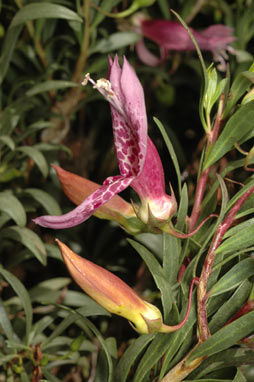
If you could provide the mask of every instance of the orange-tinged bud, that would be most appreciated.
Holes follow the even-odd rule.
[[[100,187],[100,185],[87,179],[65,170],[58,166],[52,164],[51,166],[54,168],[57,174],[63,190],[66,195],[71,201],[77,205],[81,204],[86,198]],[[120,215],[128,217],[136,217],[131,204],[127,202],[119,196],[115,195],[112,199],[97,209],[94,213],[94,215],[100,218],[104,219],[108,219],[112,218],[119,219]]]
[[[92,298],[103,307],[110,312],[121,316],[127,319],[133,323],[135,330],[143,334],[160,331],[162,327],[164,327],[161,313],[157,307],[143,300],[125,283],[119,278],[110,272],[103,268],[77,255],[63,243],[58,240],[56,240],[61,251],[65,263],[71,275],[77,284]]]
[[[145,229],[144,224],[137,218],[132,205],[116,194],[113,198],[94,211],[93,215],[101,219],[111,220],[116,222],[122,226],[128,233],[135,235],[146,230]],[[55,169],[63,190],[65,194],[71,201],[77,205],[79,205],[91,194],[101,187],[99,184],[65,170],[53,164],[51,166]]]

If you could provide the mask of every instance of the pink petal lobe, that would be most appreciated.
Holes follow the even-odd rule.
[[[195,50],[195,47],[186,29],[178,22],[156,19],[158,20],[146,20],[141,20],[139,29],[143,36],[153,41],[168,51],[171,50],[179,51],[186,50]],[[215,24],[201,31],[197,31],[191,28],[190,29],[198,44],[201,50],[216,52],[223,50],[224,52],[228,47],[228,45],[236,39],[233,35],[233,29],[229,27],[219,24]]]
[[[113,125],[114,142],[118,160],[121,175],[126,176],[138,176],[142,169],[144,161],[146,150],[147,124],[144,95],[142,87],[134,71],[125,58],[122,70],[119,65],[117,55],[114,62],[110,61],[109,80],[116,98],[118,108],[111,103],[111,109]]]
[[[144,20],[141,25],[143,36],[146,37],[155,42],[159,45],[162,46],[168,50],[186,50],[191,40],[187,32],[183,26],[177,22],[157,19],[158,20]],[[193,49],[195,49],[193,42]]]
[[[149,215],[152,214],[155,219],[162,221],[166,221],[172,217],[176,210],[177,206],[174,196],[170,196],[165,193],[165,183],[163,167],[157,150],[149,137],[148,136],[147,147],[147,152],[144,166],[140,175],[132,181],[131,187],[136,191],[140,198],[141,202],[141,206],[137,214],[144,223],[149,223]]]
[[[62,188],[65,194],[71,201],[77,205],[81,204],[87,197],[100,188],[100,185],[80,176],[65,170],[62,168],[53,164],[50,165],[55,169]],[[119,195],[115,195],[113,198],[104,204],[95,211],[94,215],[100,218],[105,219],[119,219],[121,215],[128,217],[135,216],[132,205],[124,200]]]
[[[227,45],[232,42],[236,40],[236,38],[233,34],[233,29],[229,27],[219,24],[217,25],[213,25],[199,32],[196,32],[197,36],[197,43],[199,39],[204,39],[207,43],[201,47],[202,43],[200,40],[200,48],[204,50],[210,50],[212,51],[217,50],[226,49]]]
[[[80,224],[89,218],[93,214],[95,210],[108,201],[115,195],[122,191],[129,186],[133,179],[134,178],[130,178],[120,177],[115,182],[102,186],[94,192],[80,204],[80,205],[70,212],[60,216],[53,216],[47,215],[39,217],[33,220],[37,224],[41,226],[50,228],[59,229],[69,228]]]
[[[147,152],[143,169],[141,173],[137,178],[132,181],[131,187],[137,192],[141,199],[149,198],[150,199],[157,199],[164,195],[165,191],[165,185],[164,172],[163,168],[158,152],[150,138],[148,136],[147,143]]]
[[[161,62],[161,60],[156,56],[149,51],[146,47],[144,41],[144,39],[141,39],[136,45],[136,51],[138,56],[141,61],[142,62],[146,65],[154,67],[158,66]]]

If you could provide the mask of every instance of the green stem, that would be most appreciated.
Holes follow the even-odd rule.
[[[194,346],[194,347],[174,368],[170,370],[168,374],[160,381],[163,382],[180,382],[184,380],[186,376],[187,376],[194,370],[199,366],[206,357],[200,357],[194,360],[189,363],[186,362],[188,358],[191,354],[199,345],[199,343]]]
[[[79,82],[81,78],[80,78],[85,66],[88,56],[88,51],[90,39],[90,0],[85,0],[83,6],[84,10],[85,26],[83,39],[81,47],[81,53],[78,59],[73,77],[73,82]]]
[[[33,23],[30,19],[30,21],[26,21],[25,25],[26,24],[28,32],[31,38],[34,42],[35,48],[35,50],[39,57],[42,63],[44,68],[47,68],[47,61],[45,52],[41,43],[39,39],[35,36],[35,32]],[[23,6],[22,0],[15,0],[16,3],[20,10]]]
[[[93,8],[94,8],[99,12],[108,17],[115,18],[122,18],[130,16],[133,13],[139,9],[139,8],[138,4],[134,1],[129,8],[124,11],[117,13],[111,13],[104,10],[95,4],[93,3],[91,4]]]

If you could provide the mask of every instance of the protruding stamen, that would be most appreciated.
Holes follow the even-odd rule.
[[[126,118],[126,114],[123,109],[122,105],[119,99],[115,93],[112,88],[111,82],[108,80],[104,78],[99,79],[95,82],[90,76],[90,73],[87,73],[84,78],[84,79],[81,83],[81,85],[85,86],[89,83],[88,82],[92,83],[93,87],[94,88],[98,90],[107,100],[120,114]]]

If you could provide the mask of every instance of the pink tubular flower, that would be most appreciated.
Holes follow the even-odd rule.
[[[176,207],[174,196],[168,196],[165,192],[165,183],[163,170],[159,156],[155,148],[147,134],[147,121],[143,89],[133,69],[125,58],[124,59],[122,70],[119,65],[117,55],[113,62],[110,58],[109,67],[108,80],[104,79],[100,79],[95,83],[88,74],[82,84],[86,85],[88,81],[92,82],[94,86],[110,103],[113,125],[114,142],[120,171],[120,175],[107,178],[101,187],[88,196],[81,204],[72,211],[61,216],[43,216],[35,219],[34,222],[42,226],[56,229],[67,228],[80,224],[87,219],[101,206],[113,198],[114,196],[130,186],[139,194],[141,201],[141,218],[146,224],[149,220],[149,215],[158,220],[166,222],[174,214]]]
[[[186,29],[178,22],[156,19],[158,20],[149,20],[144,18],[144,15],[140,14],[136,14],[133,19],[134,24],[138,33],[147,38],[155,42],[160,48],[161,57],[159,58],[153,55],[145,46],[143,39],[136,46],[138,55],[141,61],[150,66],[156,66],[164,61],[170,51],[195,50],[195,47]],[[219,24],[217,25],[213,25],[201,31],[196,31],[190,27],[190,29],[201,50],[213,52],[214,60],[220,62],[221,66],[225,65],[224,60],[227,56],[226,51],[233,51],[233,48],[228,45],[236,39],[232,34],[232,28]]]

